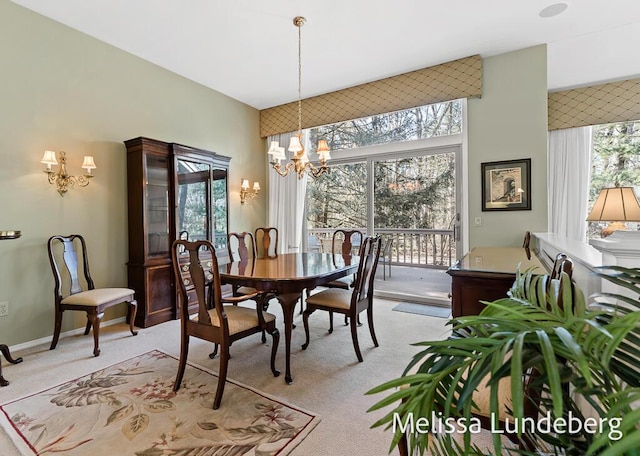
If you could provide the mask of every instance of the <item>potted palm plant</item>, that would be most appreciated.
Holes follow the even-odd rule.
[[[421,419],[455,420],[459,424],[471,424],[477,407],[473,393],[488,384],[490,413],[497,415],[501,406],[498,394],[499,379],[508,378],[512,401],[507,410],[513,422],[524,421],[526,408],[533,401],[538,417],[546,417],[554,423],[574,419],[574,428],[539,428],[535,426],[517,431],[527,438],[527,448],[517,450],[517,454],[612,455],[640,455],[639,411],[634,404],[640,403],[640,269],[609,267],[599,272],[606,279],[630,291],[626,295],[603,293],[589,306],[580,290],[564,272],[559,279],[519,272],[512,288],[504,299],[488,303],[480,315],[460,317],[450,321],[452,338],[417,343],[425,349],[415,355],[401,377],[387,382],[371,390],[368,394],[389,393],[369,410],[393,408],[372,426],[386,426],[394,430],[390,450],[406,437],[410,454],[424,454],[428,448],[435,455],[500,454],[513,452],[497,432],[493,432],[491,448],[483,450],[473,443],[473,428],[467,425],[457,439],[449,430],[433,434],[433,424],[425,430],[414,426]],[[535,402],[528,394],[522,379],[532,372],[536,373],[531,387],[537,391]],[[591,416],[585,415],[585,409],[590,409]]]

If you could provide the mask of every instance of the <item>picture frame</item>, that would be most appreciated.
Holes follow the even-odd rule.
[[[481,163],[482,183],[482,211],[506,211],[531,210],[531,159],[510,160]]]

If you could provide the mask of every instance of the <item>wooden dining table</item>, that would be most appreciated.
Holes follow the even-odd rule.
[[[291,339],[295,307],[304,290],[311,289],[356,272],[359,260],[358,256],[323,253],[286,253],[274,256],[220,264],[219,268],[221,281],[226,284],[252,287],[260,291],[273,293],[282,308],[284,319],[286,360],[285,381],[290,384],[293,380],[290,367]]]

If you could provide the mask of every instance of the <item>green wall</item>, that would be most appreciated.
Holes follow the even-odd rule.
[[[126,189],[126,155],[123,141],[140,135],[210,150],[232,157],[230,175],[230,229],[235,230],[253,229],[266,221],[266,191],[244,206],[240,206],[238,194],[241,176],[266,184],[264,142],[259,137],[259,112],[253,108],[9,2],[0,2],[0,164],[0,230],[23,230],[21,239],[0,242],[0,302],[9,301],[9,316],[0,318],[0,343],[12,345],[51,336],[53,326],[53,279],[46,252],[46,241],[53,234],[82,233],[88,242],[92,274],[97,286],[125,286],[128,255]],[[69,173],[79,175],[83,155],[93,155],[98,166],[91,184],[85,188],[73,188],[62,198],[48,183],[40,160],[45,149],[67,152]],[[78,311],[65,314],[63,331],[84,326],[86,320]],[[105,320],[121,315],[121,311],[115,310],[105,315]]]
[[[547,68],[546,45],[542,45],[483,59],[483,91],[481,99],[470,99],[468,103],[468,165],[469,243],[471,248],[476,246],[521,245],[525,231],[547,231]],[[531,197],[532,207],[531,211],[481,212],[481,163],[485,162],[518,159],[531,157]],[[479,227],[474,226],[475,217],[481,217],[483,224]]]

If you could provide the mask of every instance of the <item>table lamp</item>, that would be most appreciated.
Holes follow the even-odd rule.
[[[633,187],[620,187],[616,182],[616,186],[612,188],[603,188],[597,198],[592,209],[587,218],[587,221],[606,221],[613,222],[601,230],[601,236],[606,237],[618,230],[629,230],[623,222],[629,221],[640,222],[640,205],[635,195]]]

